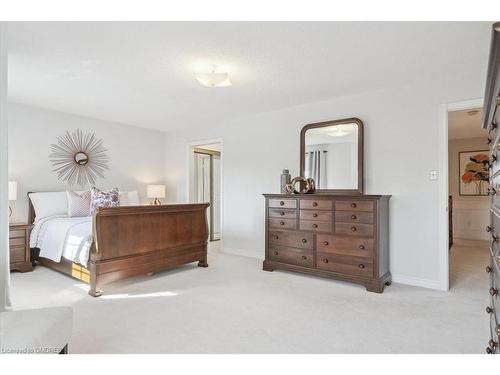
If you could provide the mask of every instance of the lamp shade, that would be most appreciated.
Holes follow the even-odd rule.
[[[165,185],[147,185],[147,197],[150,198],[165,198],[165,192],[166,188]]]
[[[13,201],[17,200],[17,182],[15,181],[9,181],[8,184],[8,193],[9,201]]]

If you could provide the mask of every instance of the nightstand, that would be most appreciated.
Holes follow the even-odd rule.
[[[28,224],[21,224],[9,223],[9,237],[10,259],[10,271],[14,270],[24,272],[32,271],[33,267],[31,261],[29,241],[30,233],[32,226]]]

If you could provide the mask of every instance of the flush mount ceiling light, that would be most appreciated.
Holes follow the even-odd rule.
[[[479,110],[471,110],[466,113],[470,116],[474,116],[478,114],[479,112]]]
[[[230,80],[229,73],[225,72],[217,71],[217,66],[212,66],[210,73],[196,73],[196,79],[202,86],[214,88],[217,87],[225,87],[233,85]]]

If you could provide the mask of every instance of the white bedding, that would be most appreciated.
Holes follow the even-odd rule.
[[[69,260],[76,262],[84,266],[87,266],[92,238],[92,217],[68,217],[64,215],[55,215],[35,221],[30,240],[30,247],[35,247],[40,249],[40,257],[44,257],[56,262],[60,262],[62,257]]]

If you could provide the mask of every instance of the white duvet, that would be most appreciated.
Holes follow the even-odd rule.
[[[35,221],[30,240],[30,247],[40,249],[40,257],[47,258],[55,262],[60,262],[62,257],[87,267],[92,239],[92,217],[70,217],[58,215],[48,217]]]

